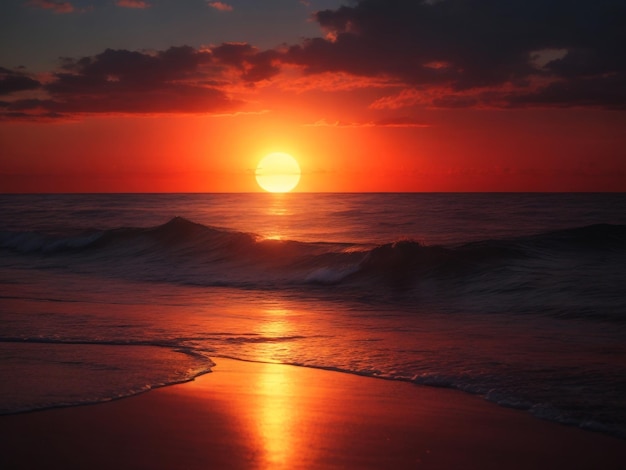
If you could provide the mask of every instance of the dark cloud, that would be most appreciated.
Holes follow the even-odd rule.
[[[188,46],[174,47],[156,53],[108,49],[95,56],[77,59],[63,58],[59,72],[54,73],[42,84],[23,73],[0,68],[0,94],[9,94],[19,91],[41,88],[37,99],[14,99],[5,103],[6,112],[30,113],[34,116],[44,113],[56,113],[63,115],[77,113],[207,113],[236,111],[242,103],[229,97],[228,86],[241,80],[249,84],[270,78],[280,72],[277,60],[279,53],[273,50],[260,51],[248,44],[224,44],[209,50],[199,50]],[[46,99],[41,99],[42,92],[47,95]],[[238,77],[233,79],[232,70]]]
[[[280,72],[278,61],[280,54],[273,50],[261,51],[247,43],[226,43],[212,49],[213,56],[220,63],[234,67],[241,71],[241,77],[246,81],[251,82],[255,82],[271,78]]]
[[[62,115],[78,113],[168,113],[177,112],[202,113],[235,110],[240,103],[230,98],[225,91],[216,86],[215,78],[222,71],[216,66],[212,53],[182,46],[155,53],[149,53],[109,49],[98,55],[79,59],[64,59],[61,71],[53,75],[51,80],[41,86],[49,99],[18,99],[6,103],[5,109],[9,112],[29,113],[34,116],[49,113]],[[6,88],[10,91],[15,91],[17,85],[34,87],[38,82],[32,83],[25,81],[23,76],[15,75],[21,78],[19,85],[8,79]]]
[[[50,112],[45,112],[36,114],[24,112],[7,112],[0,114],[0,121],[24,121],[47,122],[51,122],[59,120],[67,120],[69,117],[58,113]]]
[[[392,96],[377,96],[369,108],[377,110],[396,110],[412,106],[453,107],[560,107],[575,106],[626,109],[626,0],[361,0],[334,10],[319,11],[313,16],[327,36],[303,40],[300,44],[273,50],[260,50],[247,43],[227,43],[208,49],[177,47],[154,53],[109,49],[96,56],[64,59],[59,71],[38,80],[24,72],[0,68],[0,95],[6,97],[1,107],[8,113],[68,115],[76,113],[160,113],[183,112],[198,113],[235,112],[240,104],[228,94],[229,85],[252,84],[274,78],[284,65],[298,65],[309,78],[327,77],[331,74],[351,77],[382,90],[384,85]],[[67,2],[40,0],[30,3],[43,8],[67,9]]]
[[[327,33],[327,37],[310,39],[290,48],[285,60],[304,66],[308,73],[332,71],[367,76],[381,76],[400,81],[417,90],[435,87],[445,88],[445,97],[440,92],[436,98],[441,102],[472,105],[479,98],[464,96],[480,89],[506,87],[515,89],[515,93],[508,91],[498,96],[494,103],[508,96],[511,105],[523,102],[523,96],[528,95],[527,104],[534,103],[567,105],[570,91],[572,105],[625,106],[624,91],[626,80],[626,0],[589,0],[573,2],[564,0],[414,0],[362,0],[352,5],[316,13],[315,18]],[[604,80],[613,91],[607,94],[601,85]],[[494,98],[495,94],[483,94],[480,99]]]
[[[193,80],[200,77],[202,65],[211,64],[211,54],[198,51],[188,46],[174,47],[167,50],[153,54],[124,50],[115,50],[109,49],[94,57],[87,57],[77,60],[66,59],[63,66],[64,72],[55,74],[55,79],[46,87],[48,91],[59,94],[68,93],[74,94],[102,89],[112,92],[137,92],[161,88],[165,85],[179,83],[186,80]]]
[[[69,116],[50,110],[56,107],[57,103],[51,100],[31,99],[21,99],[13,101],[0,101],[0,109],[4,108],[0,113],[0,121],[11,121],[24,120],[46,122],[62,119],[68,119]]]
[[[626,109],[626,74],[616,74],[608,77],[599,76],[576,78],[565,81],[558,81],[541,88],[534,92],[510,96],[506,101],[510,106],[523,107],[549,106],[554,107],[568,107],[572,106],[585,107],[602,107],[610,109]]]
[[[0,68],[0,95],[3,95],[26,90],[33,90],[38,88],[41,86],[40,82],[32,78],[21,72],[14,71],[1,67]]]

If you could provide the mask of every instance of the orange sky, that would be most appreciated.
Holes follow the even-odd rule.
[[[568,76],[561,65],[576,50],[564,48],[547,65],[528,68],[528,61],[511,66],[496,76],[468,63],[451,72],[457,51],[443,49],[441,62],[431,61],[432,52],[419,50],[421,41],[393,50],[371,26],[346,26],[341,18],[359,14],[360,4],[349,7],[302,11],[301,22],[311,28],[310,14],[318,23],[320,37],[294,40],[270,49],[242,42],[151,50],[113,49],[65,59],[50,66],[33,65],[22,68],[0,62],[0,112],[0,192],[247,192],[260,190],[255,181],[254,168],[263,156],[273,151],[290,153],[299,161],[303,175],[296,191],[626,191],[626,95],[623,84],[612,93],[599,93],[597,83],[610,69],[591,77]],[[83,21],[98,10],[77,11],[78,1],[72,11],[37,10],[32,4],[19,13],[25,26],[38,14],[62,28],[62,18]],[[421,10],[398,12],[379,1],[368,1],[387,15],[420,15],[434,6],[420,3]],[[423,54],[422,63],[402,70],[404,57]],[[231,2],[233,10],[216,12],[221,20],[249,3]],[[364,48],[376,40],[385,56]],[[155,15],[159,6],[156,2],[143,10]],[[377,27],[384,29],[385,23],[376,15]],[[11,43],[3,42],[2,59]],[[541,49],[542,44],[531,44],[529,50]],[[67,57],[62,49],[49,53]],[[133,11],[135,22],[144,11]]]

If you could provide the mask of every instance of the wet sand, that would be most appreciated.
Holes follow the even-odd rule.
[[[188,383],[161,388],[133,397],[96,405],[65,408],[0,417],[0,469],[19,469],[310,469],[338,468],[347,469],[386,468],[437,469],[626,469],[626,441],[537,419],[524,412],[502,408],[461,392],[369,378],[334,372],[280,365],[249,363],[217,358],[214,372]]]

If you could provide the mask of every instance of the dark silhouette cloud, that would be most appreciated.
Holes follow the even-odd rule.
[[[62,72],[55,74],[54,80],[45,87],[50,92],[59,94],[68,93],[74,94],[102,90],[113,92],[140,92],[179,84],[185,81],[191,81],[200,77],[202,65],[211,63],[211,54],[198,51],[188,46],[174,47],[167,50],[153,54],[124,50],[115,50],[109,49],[94,57],[85,57],[79,60],[65,59]]]
[[[255,82],[271,78],[280,72],[279,61],[280,55],[277,51],[271,50],[261,51],[249,44],[245,43],[226,43],[212,49],[213,56],[220,63],[234,67],[241,71],[241,77],[246,81],[251,82]]]
[[[511,106],[535,107],[540,106],[567,107],[573,106],[584,107],[602,107],[610,109],[626,109],[626,76],[622,74],[615,74],[607,77],[599,76],[576,78],[555,82],[530,93],[510,96],[507,101]]]
[[[39,89],[48,97],[6,100],[1,107],[8,113],[23,113],[35,117],[47,112],[60,116],[76,113],[207,113],[236,111],[242,103],[230,97],[227,90],[230,85],[242,81],[249,84],[270,78],[281,71],[277,60],[279,53],[273,50],[261,51],[248,44],[225,43],[212,49],[200,50],[188,46],[174,47],[154,53],[108,49],[95,56],[77,59],[63,58],[59,72],[54,73],[43,84],[22,73],[0,68],[0,94],[8,95],[17,91]],[[235,71],[234,83],[231,71]]]
[[[302,40],[300,44],[262,51],[248,43],[226,43],[206,49],[183,46],[156,52],[144,52],[108,49],[96,56],[63,59],[59,71],[36,79],[24,72],[0,68],[0,95],[4,97],[0,106],[6,114],[63,116],[78,113],[195,113],[236,112],[241,104],[229,95],[228,88],[270,80],[281,72],[281,67],[302,69],[310,88],[329,86],[328,75],[350,77],[359,81],[361,88],[369,86],[391,94],[383,97],[378,90],[369,107],[374,110],[396,110],[413,106],[448,108],[471,107],[598,107],[616,109],[626,109],[626,0],[369,0],[359,0],[333,10],[319,11],[313,16],[327,36]],[[30,2],[41,7],[63,6],[68,2],[45,1]]]
[[[122,50],[107,50],[97,56],[78,59],[64,59],[61,71],[53,75],[51,80],[40,87],[48,94],[48,99],[19,99],[4,103],[4,108],[9,112],[31,113],[34,117],[44,113],[54,113],[61,115],[76,113],[165,113],[180,112],[199,113],[235,110],[240,103],[230,98],[227,93],[218,87],[214,78],[221,72],[214,64],[212,53],[185,46],[172,48],[155,54]],[[8,76],[5,88],[14,92],[17,86],[35,86],[38,82],[31,83],[25,80],[25,76]]]
[[[622,0],[589,0],[573,2],[564,0],[361,0],[352,5],[316,13],[315,18],[327,33],[327,37],[310,39],[289,49],[286,60],[303,66],[308,73],[334,71],[366,76],[383,76],[398,80],[414,89],[443,88],[436,98],[441,102],[476,104],[519,105],[583,105],[625,107],[624,88],[626,81],[626,2]],[[506,92],[464,96],[485,89],[509,88]],[[612,91],[607,92],[603,84]]]
[[[15,71],[0,67],[0,95],[8,94],[21,91],[37,89],[41,86],[40,82],[20,72]]]

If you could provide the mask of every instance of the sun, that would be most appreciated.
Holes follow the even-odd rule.
[[[255,172],[256,180],[260,187],[266,191],[274,193],[283,193],[291,191],[298,185],[301,174],[300,166],[294,157],[285,153],[275,152],[264,157],[258,164]]]

